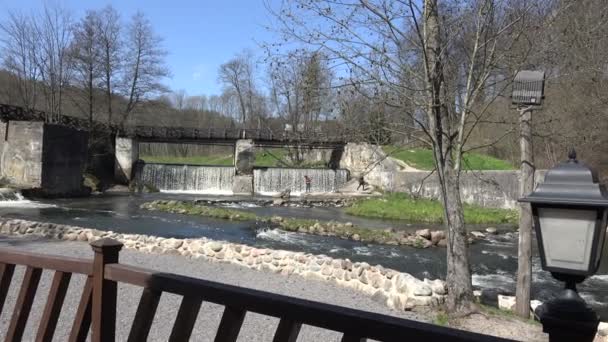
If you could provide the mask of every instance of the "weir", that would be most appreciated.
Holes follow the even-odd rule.
[[[258,194],[269,195],[273,195],[288,189],[293,193],[297,195],[306,192],[304,176],[308,176],[312,179],[311,186],[311,192],[334,192],[342,188],[348,180],[349,176],[348,170],[342,169],[312,169],[290,168],[264,168],[264,169],[254,169],[254,192]]]
[[[141,182],[152,185],[162,191],[176,191],[227,194],[231,194],[235,175],[233,167],[213,166],[181,165],[169,164],[146,164],[141,175]]]

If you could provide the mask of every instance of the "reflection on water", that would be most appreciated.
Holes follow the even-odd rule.
[[[330,237],[324,237],[283,231],[275,228],[248,222],[237,222],[143,210],[139,208],[140,203],[168,195],[162,194],[139,196],[99,196],[82,199],[55,200],[43,203],[35,202],[23,207],[8,207],[0,205],[0,216],[52,222],[120,232],[182,238],[204,237],[266,248],[282,249],[328,255],[337,258],[348,258],[354,261],[363,261],[410,273],[420,278],[444,278],[446,273],[445,258],[445,249],[437,248],[419,249],[403,246],[373,245]],[[517,238],[515,234],[504,234],[490,237],[488,241],[475,243],[470,248],[470,256],[474,286],[484,288],[497,288],[509,293],[514,293],[517,267]],[[252,203],[243,207],[262,215],[276,215],[306,218],[330,219],[348,221],[365,226],[382,228],[388,226],[405,229],[416,229],[421,226],[375,220],[357,220],[347,215],[340,208],[287,208],[261,207]],[[579,285],[580,294],[594,306],[604,319],[608,319],[608,261],[608,253],[605,253],[600,273]],[[533,261],[533,279],[532,298],[545,300],[557,293],[563,286],[552,278],[550,274],[541,270],[539,258],[535,257]],[[171,196],[178,199],[194,198],[182,196]]]

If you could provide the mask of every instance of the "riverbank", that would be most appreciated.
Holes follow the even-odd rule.
[[[356,216],[385,219],[389,219],[404,220],[412,222],[435,223],[443,223],[444,219],[444,213],[443,208],[440,202],[435,200],[416,198],[404,193],[392,193],[379,198],[367,198],[356,201],[345,211],[349,214]],[[518,211],[507,209],[488,208],[472,205],[464,204],[464,213],[465,223],[470,224],[516,224],[518,221]]]
[[[328,282],[294,276],[286,276],[265,270],[254,270],[228,263],[220,263],[174,255],[144,253],[124,248],[120,255],[121,263],[139,266],[163,272],[168,272],[305,299],[408,319],[451,326],[456,328],[518,340],[535,341],[548,341],[539,326],[527,323],[508,316],[486,312],[482,315],[474,315],[462,320],[448,321],[438,311],[428,308],[416,308],[411,311],[398,311],[390,309],[373,298],[353,290],[336,286],[332,282]],[[60,241],[34,236],[12,236],[0,235],[0,247],[18,248],[23,251],[91,259],[92,253],[87,243],[81,242]],[[117,340],[126,340],[142,289],[132,286],[120,285],[118,293]],[[150,333],[153,340],[167,340],[173,325],[161,323],[174,321],[181,301],[180,297],[163,293]],[[249,312],[239,336],[239,341],[271,341],[278,323],[277,319]],[[223,310],[221,306],[204,303],[197,318],[193,333],[197,340],[212,341]],[[68,296],[65,300],[63,313],[59,320],[55,340],[66,340],[71,327],[69,317],[73,317],[80,295]],[[303,326],[298,341],[331,341],[340,339],[340,334],[309,326]],[[45,296],[36,296],[30,320],[39,321],[45,302]],[[39,293],[47,293],[52,281],[52,274],[43,273],[39,287]],[[12,286],[7,297],[6,308],[13,308],[19,286]],[[80,291],[84,284],[84,277],[73,276],[69,291]],[[23,340],[34,340],[35,329],[26,329]],[[0,338],[4,337],[2,332],[7,331],[8,320],[4,319],[0,321]],[[16,268],[15,279],[21,279],[23,272],[22,268]]]
[[[435,246],[445,247],[447,242],[445,231],[439,230],[421,229],[411,232],[389,228],[382,229],[361,227],[356,226],[349,222],[344,223],[331,221],[324,221],[308,219],[286,218],[280,216],[262,217],[247,211],[209,206],[200,204],[195,201],[156,200],[140,205],[142,209],[223,219],[238,221],[251,221],[260,224],[268,224],[286,231],[324,236],[335,237],[368,243],[409,246],[419,248],[427,248]],[[475,231],[470,233],[469,242],[473,243],[476,239],[484,239],[487,233],[491,235],[499,232],[493,228],[488,228],[486,233]]]

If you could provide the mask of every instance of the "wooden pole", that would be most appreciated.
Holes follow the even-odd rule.
[[[106,342],[115,341],[116,313],[117,291],[117,283],[113,281],[105,279],[105,265],[119,262],[119,252],[123,245],[118,241],[111,239],[105,238],[93,242],[90,244],[94,252],[93,267],[92,325],[91,341],[96,342]]]
[[[519,230],[518,253],[518,266],[516,296],[516,303],[515,312],[521,317],[526,318],[530,318],[530,300],[531,278],[532,269],[531,264],[531,248],[532,216],[530,203],[520,203],[520,209]],[[535,170],[533,156],[531,126],[532,115],[530,106],[519,110],[520,118],[520,144],[521,154],[520,177],[520,193],[521,197],[529,195],[533,191]]]

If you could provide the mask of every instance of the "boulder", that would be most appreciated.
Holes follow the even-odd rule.
[[[443,248],[447,247],[447,239],[445,238],[441,240],[437,243],[438,248],[439,247],[445,247]]]
[[[168,249],[177,249],[183,245],[183,240],[179,239],[171,238],[167,239],[166,239],[160,243],[161,247]]]
[[[282,206],[285,202],[282,198],[278,198],[273,200],[273,205],[276,206]]]
[[[482,239],[485,238],[485,234],[481,232],[477,231],[473,231],[469,233],[474,237],[478,239]]]
[[[485,232],[489,234],[497,234],[497,229],[494,227],[489,227],[485,229]]]
[[[601,336],[608,336],[608,323],[606,322],[600,322],[598,326],[598,335]]]
[[[515,307],[516,301],[514,296],[512,296],[498,295],[498,308],[502,310],[513,311]]]
[[[422,230],[417,230],[415,233],[416,236],[421,237],[425,239],[430,240],[431,238],[431,233],[429,229],[420,229]]]
[[[211,242],[207,242],[204,246],[204,249],[206,249],[214,252],[218,252],[222,250],[223,246],[221,243],[214,241],[209,241]]]
[[[430,239],[433,244],[436,245],[442,240],[445,239],[446,236],[445,231],[441,230],[437,231],[435,231],[431,232],[431,239]]]

